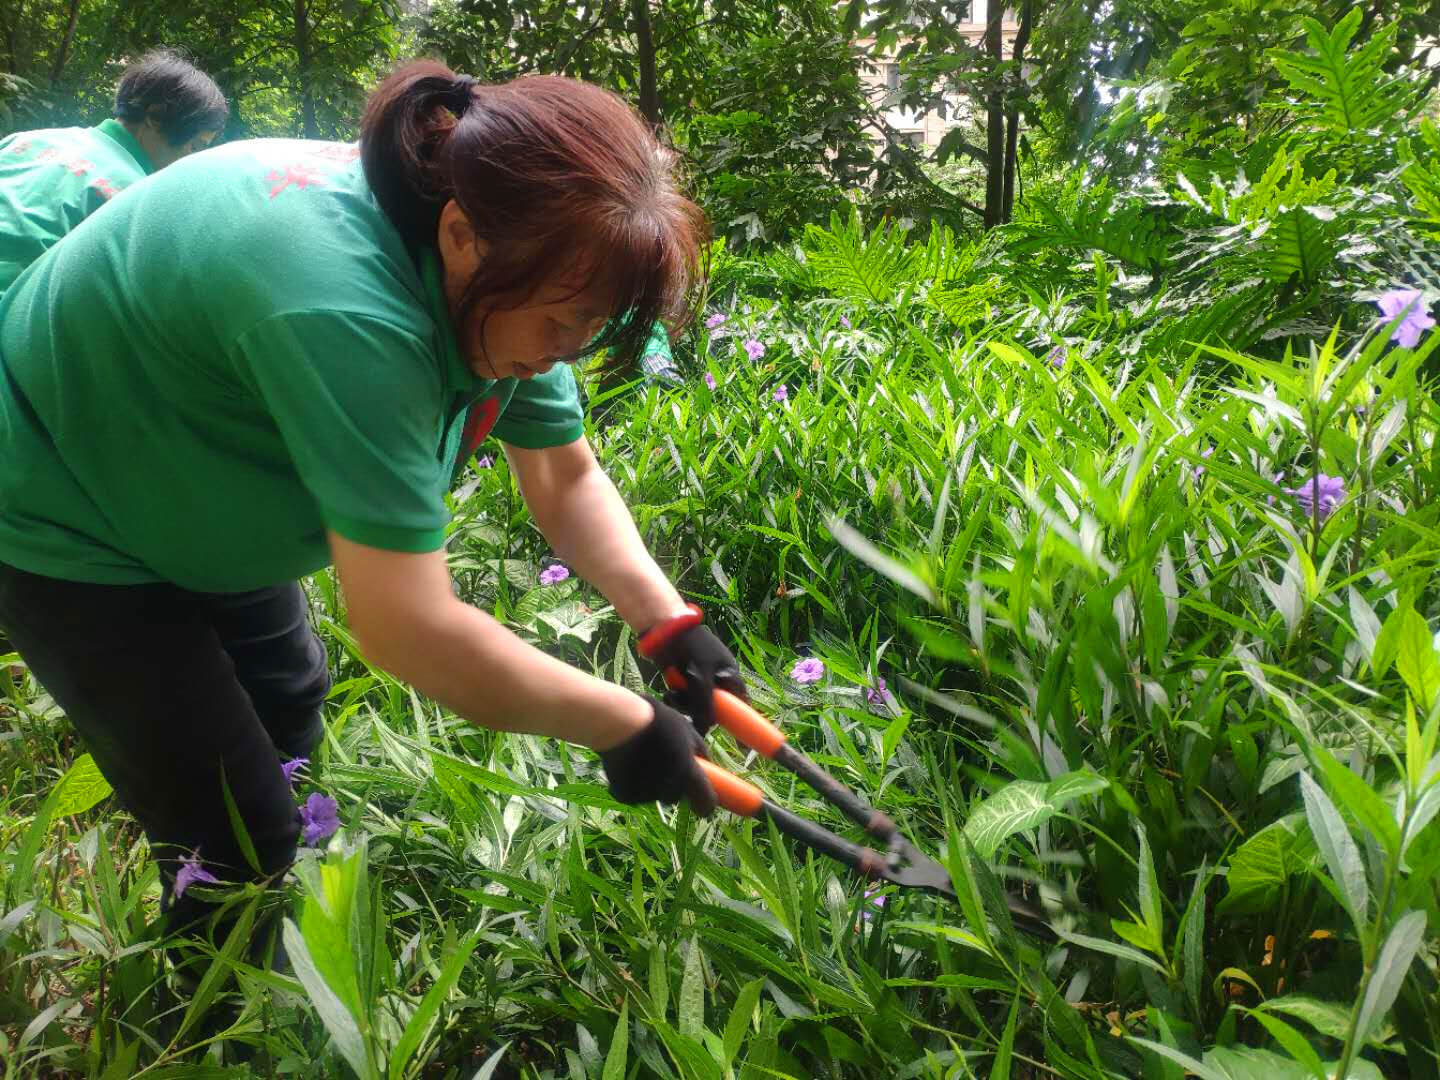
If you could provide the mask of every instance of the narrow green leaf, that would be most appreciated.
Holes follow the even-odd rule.
[[[1327,1074],[1318,1054],[1301,1033],[1292,1026],[1276,1017],[1258,1010],[1246,1010],[1248,1014],[1261,1023],[1276,1041],[1293,1058],[1310,1071],[1315,1080],[1327,1080]]]
[[[1137,950],[1118,943],[1081,934],[1071,933],[1052,926],[1055,933],[1064,940],[1081,947],[1133,962],[1149,968],[1161,975],[1168,977],[1168,973],[1164,967],[1151,957]]]
[[[1127,1041],[1149,1050],[1161,1057],[1176,1063],[1203,1080],[1232,1080],[1222,1073],[1178,1050],[1147,1039],[1127,1036]]]
[[[500,1064],[503,1056],[510,1046],[510,1042],[506,1042],[499,1047],[482,1065],[470,1080],[491,1080]]]
[[[725,1063],[728,1067],[733,1063],[742,1045],[766,980],[762,977],[751,981],[741,988],[726,1024],[723,1039],[725,1051]]]
[[[1181,952],[1183,968],[1183,982],[1194,1016],[1202,1016],[1202,996],[1205,972],[1206,888],[1210,877],[1203,858],[1183,920]]]
[[[1381,844],[1392,857],[1399,852],[1400,836],[1394,813],[1366,782],[1338,761],[1322,746],[1317,743],[1312,746],[1311,752],[1321,767],[1329,788],[1340,802]]]
[[[1152,938],[1158,943],[1163,942],[1164,925],[1160,891],[1152,854],[1145,828],[1137,822],[1136,829],[1140,846],[1139,871],[1139,891],[1140,913]]]
[[[258,876],[263,876],[263,871],[251,838],[236,803],[222,767],[221,775],[223,796],[233,833],[238,845],[250,868]]]
[[[615,1025],[615,1035],[605,1057],[602,1080],[625,1080],[628,1061],[628,998],[623,1001],[620,1013]]]
[[[1013,998],[1004,1030],[991,1067],[990,1080],[1009,1080],[1019,1009],[1019,996]]]
[[[1363,933],[1368,915],[1368,883],[1360,854],[1338,811],[1324,791],[1307,773],[1301,772],[1300,777],[1303,797],[1312,834],[1358,931]]]
[[[388,1073],[392,1080],[397,1080],[404,1075],[406,1067],[421,1045],[440,1009],[455,986],[479,939],[478,933],[472,933],[458,943],[447,958],[439,976],[434,981],[411,1016],[390,1055]]]
[[[1379,954],[1371,980],[1360,1008],[1356,1033],[1357,1045],[1364,1046],[1373,1029],[1388,1013],[1396,998],[1423,939],[1427,918],[1423,911],[1416,910],[1405,913],[1397,919]]]
[[[677,1029],[685,1037],[698,1039],[704,1028],[704,985],[702,961],[698,937],[692,937],[686,957],[678,1002]]]

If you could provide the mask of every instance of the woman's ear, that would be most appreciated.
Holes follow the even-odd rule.
[[[459,318],[461,301],[470,283],[476,275],[488,249],[488,244],[477,236],[469,218],[454,200],[449,200],[442,209],[436,240],[443,270],[445,292],[452,318]]]
[[[466,280],[477,270],[488,247],[485,242],[477,237],[472,222],[454,199],[446,203],[441,212],[437,240],[437,245],[448,274],[453,263],[457,271],[465,271]]]

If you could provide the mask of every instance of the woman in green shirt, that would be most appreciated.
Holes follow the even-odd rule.
[[[349,624],[368,659],[483,727],[552,735],[599,750],[614,796],[627,803],[688,798],[703,814],[715,798],[696,762],[715,684],[744,693],[735,661],[658,569],[586,441],[570,363],[599,348],[633,362],[660,317],[679,318],[706,232],[700,211],[676,191],[669,159],[640,119],[613,94],[573,80],[539,76],[486,87],[432,62],[401,69],[378,88],[367,108],[359,147],[285,139],[231,143],[183,161],[136,188],[41,257],[0,305],[0,626],[80,730],[99,766],[151,837],[170,893],[180,857],[197,857],[222,878],[246,874],[221,793],[224,775],[267,873],[292,860],[300,827],[278,749],[293,732],[256,705],[286,701],[288,685],[314,690],[309,627],[277,618],[272,665],[237,670],[214,616],[216,599],[282,585],[333,562],[345,593]],[[529,508],[554,550],[611,601],[661,664],[683,668],[690,688],[667,704],[584,674],[532,647],[453,595],[445,556],[446,496],[468,415],[500,437]]]
[[[225,97],[211,78],[173,52],[158,49],[144,55],[125,69],[115,94],[114,117],[92,128],[64,128],[19,132],[0,140],[0,292],[4,291],[27,266],[113,196],[145,176],[207,146],[223,128],[229,115]]]

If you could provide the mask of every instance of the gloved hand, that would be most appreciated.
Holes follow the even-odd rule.
[[[651,723],[621,744],[600,753],[612,796],[622,803],[637,804],[654,801],[673,804],[684,797],[699,816],[710,816],[716,805],[715,792],[696,761],[696,756],[705,754],[704,741],[685,717],[658,700],[648,698],[654,713]]]
[[[703,624],[703,612],[692,603],[685,613],[663,621],[646,632],[638,642],[641,655],[655,662],[663,670],[674,667],[680,671],[687,682],[683,690],[670,689],[664,700],[674,708],[689,715],[697,732],[703,737],[714,724],[713,692],[718,686],[746,701],[748,697],[734,654]]]

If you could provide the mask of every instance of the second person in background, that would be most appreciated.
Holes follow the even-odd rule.
[[[4,292],[26,267],[116,194],[155,171],[209,145],[224,127],[229,114],[226,98],[212,79],[176,53],[164,49],[148,52],[126,68],[115,93],[114,116],[91,128],[60,128],[18,132],[0,140],[0,292]]]

